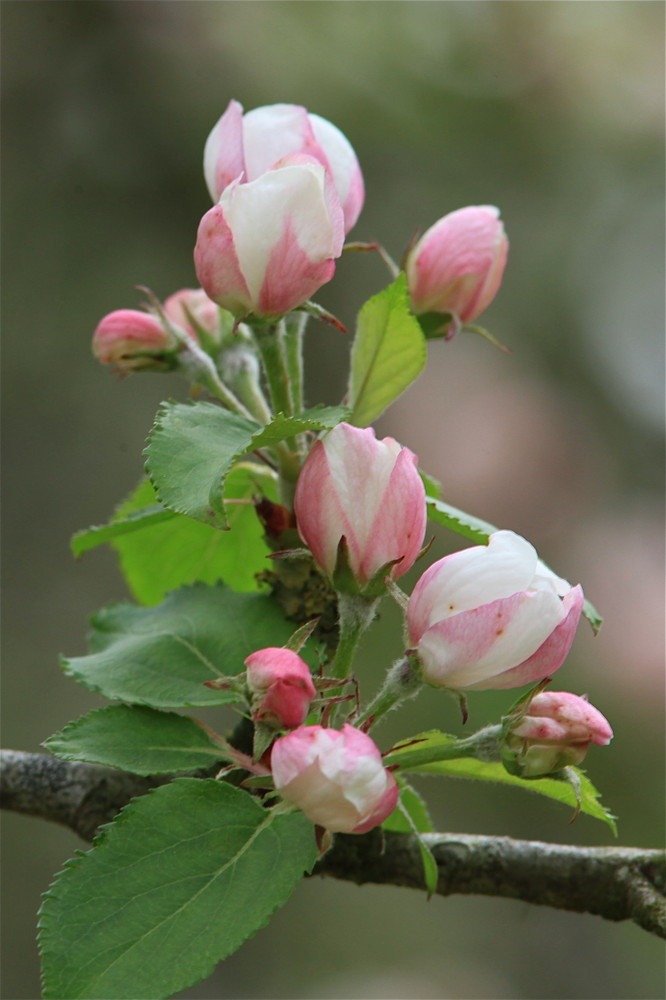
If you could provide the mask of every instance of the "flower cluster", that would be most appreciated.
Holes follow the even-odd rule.
[[[304,416],[302,384],[302,320],[307,313],[324,314],[309,298],[332,278],[346,238],[364,206],[364,182],[354,149],[335,125],[297,105],[278,104],[249,111],[232,100],[205,142],[204,177],[214,204],[199,223],[193,257],[200,288],[177,291],[161,304],[153,297],[144,312],[123,308],[103,318],[93,336],[93,350],[100,361],[122,371],[180,369],[232,412],[230,454],[251,453],[275,475],[280,503],[263,496],[256,501],[258,512],[279,511],[280,530],[266,530],[271,548],[289,536],[307,547],[276,553],[276,575],[287,590],[310,580],[311,572],[331,585],[339,618],[339,643],[316,677],[299,653],[300,644],[260,647],[245,659],[245,674],[207,684],[236,691],[255,727],[255,760],[262,776],[269,770],[275,792],[326,831],[359,834],[383,823],[397,805],[400,786],[368,731],[387,710],[422,687],[452,691],[463,704],[465,691],[507,689],[543,682],[483,743],[487,760],[489,741],[510,772],[528,778],[557,773],[581,762],[590,744],[608,744],[613,733],[602,715],[578,695],[541,690],[568,656],[584,607],[583,591],[548,570],[529,541],[510,531],[480,531],[485,544],[472,545],[437,560],[424,570],[407,597],[396,585],[425,553],[428,498],[416,455],[389,436],[379,440],[372,426],[355,426],[353,401],[332,421]],[[411,335],[452,337],[485,312],[498,292],[507,260],[508,242],[497,207],[467,206],[446,214],[411,245],[404,258],[403,297]],[[404,609],[404,646],[380,693],[362,709],[359,699],[336,728],[336,712],[355,696],[342,694],[361,635],[373,620],[377,602],[389,592]],[[219,491],[219,476],[191,515],[206,519]],[[472,739],[448,744],[441,754],[474,755],[480,746]],[[217,455],[215,443],[206,438],[206,455]],[[384,367],[373,376],[383,392]],[[272,421],[288,428],[281,439]],[[396,396],[404,387],[398,371]]]

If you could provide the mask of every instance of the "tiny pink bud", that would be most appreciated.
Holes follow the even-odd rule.
[[[364,833],[383,822],[396,806],[399,792],[395,777],[384,767],[379,749],[370,737],[346,723],[340,731],[319,726],[302,726],[276,741],[272,748],[271,767],[276,788],[284,798],[299,807],[312,822],[332,832]]]
[[[445,216],[428,229],[409,252],[405,270],[414,314],[431,313],[451,313],[458,323],[471,322],[489,306],[500,286],[508,252],[508,243],[497,207],[489,206],[470,206],[453,212]]]
[[[385,572],[396,580],[412,566],[422,547],[426,525],[425,489],[417,470],[417,457],[392,438],[377,440],[373,428],[358,428],[342,422],[315,443],[300,473],[295,493],[294,508],[301,537],[311,550],[316,561],[331,578],[337,575],[340,540],[345,539],[349,569],[358,588],[363,589],[383,567],[394,562]]]
[[[192,322],[206,332],[215,341],[219,341],[220,323],[219,308],[206,294],[202,289],[183,289],[174,293],[165,300],[163,306],[165,314],[172,323],[184,329],[196,338],[197,330],[193,327]]]
[[[303,154],[316,160],[324,167],[331,178],[344,213],[344,232],[348,232],[356,222],[364,201],[364,184],[359,164],[352,146],[340,130],[330,122],[297,105],[279,104],[260,107],[244,114],[242,105],[232,100],[206,140],[204,155],[204,174],[213,202],[218,202],[225,188],[240,178],[242,183],[252,182],[285,157],[295,154]]]
[[[567,692],[544,691],[533,697],[525,715],[518,714],[517,721],[508,727],[503,746],[503,760],[508,770],[523,777],[536,777],[556,772],[567,766],[581,764],[591,743],[603,746],[609,744],[614,733],[605,717],[584,698]]]
[[[582,610],[583,594],[580,586],[574,587],[557,577],[540,562],[534,549],[525,539],[509,531],[491,533],[488,546],[474,546],[440,559],[427,569],[415,586],[407,607],[407,622],[411,644],[416,648],[424,680],[435,686],[452,689],[502,689],[516,687],[548,677],[561,666],[571,646]]]
[[[286,648],[268,647],[254,652],[245,660],[247,685],[252,695],[252,716],[255,721],[280,729],[290,729],[301,725],[307,717],[311,701],[317,696],[308,665],[298,654]]]
[[[155,369],[171,367],[166,355],[174,351],[177,345],[173,335],[162,326],[156,317],[148,313],[135,310],[124,309],[115,311],[105,316],[98,325],[93,336],[92,350],[95,355],[102,364],[113,365],[120,370],[131,371],[151,368]]]

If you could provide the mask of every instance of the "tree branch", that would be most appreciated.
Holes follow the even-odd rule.
[[[664,851],[633,848],[577,847],[499,837],[438,833],[424,836],[440,868],[437,893],[446,896],[458,893],[498,896],[571,911],[593,913],[615,922],[630,919],[649,932],[666,938],[665,859]],[[108,767],[65,761],[45,755],[6,750],[0,754],[0,807],[65,824],[84,840],[91,840],[99,826],[108,822],[131,798],[170,780],[172,776],[144,778]],[[417,841],[412,835],[374,831],[362,836],[336,836],[334,847],[319,862],[314,872],[362,884],[370,882],[423,889],[422,865]]]

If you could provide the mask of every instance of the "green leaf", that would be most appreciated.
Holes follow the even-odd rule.
[[[490,534],[500,530],[491,524],[466,513],[445,503],[435,495],[427,495],[426,500],[428,515],[430,519],[445,526],[451,530],[477,543],[486,544]],[[590,624],[596,635],[602,625],[603,619],[589,600],[584,599],[583,614]],[[435,482],[422,474],[427,491],[429,483],[435,484]],[[433,494],[437,486],[433,485]]]
[[[417,792],[408,785],[403,777],[398,774],[397,779],[400,789],[400,793],[398,803],[392,814],[382,823],[382,828],[389,831],[411,833],[416,837],[423,866],[424,883],[430,897],[436,890],[439,874],[437,863],[430,849],[421,834],[433,832],[433,828],[425,802]]]
[[[280,646],[289,639],[292,629],[270,596],[236,593],[222,584],[210,587],[201,583],[177,590],[157,607],[143,608],[127,603],[109,605],[93,616],[89,655],[62,661],[65,672],[90,689],[110,699],[149,705],[156,708],[218,705],[238,701],[238,695],[229,690],[212,690],[203,683],[222,675],[234,675],[242,671],[244,659],[254,650],[267,646]]]
[[[350,409],[345,406],[328,406],[318,405],[304,412],[298,416],[290,416],[279,414],[257,435],[252,439],[251,450],[271,446],[305,431],[318,431],[330,429],[350,416]]]
[[[466,513],[433,496],[427,496],[426,501],[428,512],[428,517],[432,520],[469,539],[482,544],[486,544],[490,534],[499,530],[491,524]]]
[[[447,761],[436,764],[426,765],[418,769],[421,773],[445,775],[485,781],[490,781],[513,786],[548,797],[571,807],[575,812],[577,808],[576,794],[571,786],[564,781],[551,777],[526,780],[509,774],[500,763],[488,763],[469,758],[461,760]],[[599,792],[583,771],[577,768],[571,768],[580,776],[581,786],[581,811],[607,824],[616,837],[617,827],[614,815],[601,804]]]
[[[229,528],[228,510],[224,502],[227,478],[231,469],[242,457],[259,449],[272,446],[299,433],[327,429],[339,423],[350,412],[344,407],[316,407],[296,417],[278,416],[265,427],[229,412],[211,403],[201,402],[194,404],[164,403],[159,411],[146,448],[146,469],[154,485],[158,498],[166,507],[213,526]]]
[[[121,567],[133,596],[141,603],[151,605],[158,603],[171,591],[184,584],[200,581],[212,584],[221,578],[236,591],[251,592],[261,588],[255,576],[266,564],[266,557],[270,551],[264,540],[262,526],[251,501],[258,494],[277,501],[276,478],[270,469],[253,462],[245,462],[234,465],[225,481],[225,503],[230,531],[221,531],[184,515],[165,510],[168,518],[158,523],[144,523],[143,530],[116,534],[111,540],[111,545],[119,554]],[[146,479],[117,512],[115,524],[126,524],[136,507],[141,507],[155,499],[152,484]]]
[[[435,832],[428,811],[427,806],[422,796],[411,787],[402,776],[398,774],[397,779],[400,787],[399,804],[390,815],[382,824],[383,829],[393,832],[411,832],[415,829],[422,833]],[[411,818],[411,823],[407,818],[405,813]]]
[[[125,1000],[169,997],[209,976],[217,962],[231,954],[268,921],[273,912],[285,903],[304,873],[314,865],[316,850],[313,828],[301,813],[281,814],[266,811],[248,793],[217,781],[180,778],[132,801],[98,837],[92,850],[69,861],[50,889],[41,908],[40,939],[46,1000]]]
[[[217,761],[228,758],[224,751],[214,742],[206,728],[191,718],[170,712],[157,711],[149,707],[115,705],[92,711],[46,740],[44,745],[54,755],[65,760],[77,760],[116,767],[136,774],[147,775],[185,771],[211,766]]]
[[[71,547],[73,555],[78,558],[84,553],[100,545],[110,542],[114,539],[173,519],[179,516],[157,503],[146,504],[142,502],[124,516],[115,518],[109,524],[101,526],[92,526],[76,533],[71,540]],[[147,483],[149,492],[140,486],[136,492],[142,491],[142,501],[144,495],[154,497],[154,492],[151,485]]]
[[[429,312],[419,314],[417,319],[425,337],[428,339],[442,339],[446,337],[454,320],[453,314],[446,312]],[[458,321],[455,321],[455,325],[458,326]]]
[[[209,524],[226,528],[228,523],[223,497],[224,481],[236,457],[249,451],[252,439],[261,429],[259,424],[207,402],[184,404],[166,402],[160,408],[145,451],[147,456],[146,469],[153,483],[159,501],[172,510],[188,515]]]
[[[509,774],[501,763],[480,761],[472,757],[457,759],[446,759],[457,740],[453,736],[435,731],[430,731],[414,738],[409,744],[399,744],[385,756],[385,765],[397,765],[402,773],[413,773],[432,774],[486,781],[519,787],[526,791],[540,794],[567,805],[576,810],[578,805],[575,790],[565,781],[552,777],[533,779],[525,779]],[[571,768],[580,778],[581,811],[608,824],[616,835],[615,817],[599,802],[599,793],[582,770]],[[437,761],[438,753],[443,759]]]
[[[384,762],[387,767],[398,767],[401,773],[419,771],[421,766],[453,757],[457,746],[461,742],[457,737],[435,730],[431,730],[422,733],[408,740],[401,741],[384,755]]]
[[[349,388],[349,398],[352,408],[351,423],[363,427],[375,420],[418,376],[424,368],[427,357],[427,346],[420,325],[410,311],[405,275],[401,273],[392,284],[366,302],[359,313],[356,334],[352,349]]]

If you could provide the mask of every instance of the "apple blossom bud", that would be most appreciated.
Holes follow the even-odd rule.
[[[353,592],[366,591],[369,585],[383,593],[385,575],[397,579],[412,566],[422,547],[427,519],[424,486],[418,473],[416,456],[391,438],[377,440],[373,428],[358,428],[343,422],[335,427],[314,445],[299,475],[295,493],[294,506],[299,532],[319,565],[333,580],[338,589]]]
[[[220,309],[206,294],[202,289],[183,289],[174,293],[165,300],[163,306],[164,312],[169,320],[176,325],[184,329],[193,336],[198,339],[199,332],[204,332],[213,343],[220,343]]]
[[[364,201],[364,183],[356,155],[345,136],[330,122],[295,105],[279,104],[259,107],[243,115],[242,105],[232,100],[206,140],[204,155],[204,175],[213,201],[217,202],[228,185],[241,178],[243,183],[254,181],[287,155],[304,154],[320,162],[332,178],[344,214],[344,232],[348,232],[356,222]]]
[[[197,275],[207,295],[222,307],[241,317],[250,314],[270,318],[282,316],[303,303],[334,275],[336,258],[341,254],[344,237],[342,210],[331,181],[322,165],[311,157],[298,155],[285,158],[274,167],[251,182],[243,184],[235,182],[225,188],[218,203],[204,215],[199,226],[194,254]]]
[[[100,321],[93,335],[92,349],[94,354],[102,364],[114,365],[118,369],[126,372],[149,369],[165,370],[174,366],[174,354],[178,345],[175,336],[163,326],[155,316],[137,310],[123,309],[109,313]]]
[[[565,767],[581,764],[591,743],[603,746],[609,744],[614,734],[606,718],[584,698],[567,692],[544,691],[536,695],[531,701],[527,710],[516,712],[516,721],[511,724],[511,716],[506,721],[508,725],[502,746],[502,760],[508,771],[524,778],[531,778],[554,773]]]
[[[369,736],[346,723],[341,730],[328,729],[321,726],[302,726],[276,741],[272,747],[271,768],[276,788],[284,798],[299,807],[312,822],[332,832],[364,833],[383,822],[396,806],[399,792],[395,778],[383,765],[380,751]]]
[[[488,307],[499,289],[508,253],[508,243],[497,207],[489,206],[469,206],[446,215],[427,230],[409,252],[405,268],[408,287],[414,313],[451,313],[455,326],[473,321]]]
[[[541,564],[533,547],[524,539],[510,531],[491,533],[488,545],[471,547],[440,559],[427,569],[415,586],[407,607],[407,623],[410,641],[415,648],[425,681],[435,686],[456,690],[471,689],[501,689],[517,687],[549,676],[561,666],[571,646],[583,606],[583,594],[580,585],[572,587]]]
[[[297,653],[283,647],[267,647],[254,652],[245,660],[247,685],[252,695],[252,719],[273,728],[290,729],[301,725],[307,717],[311,701],[317,696],[308,665]]]

